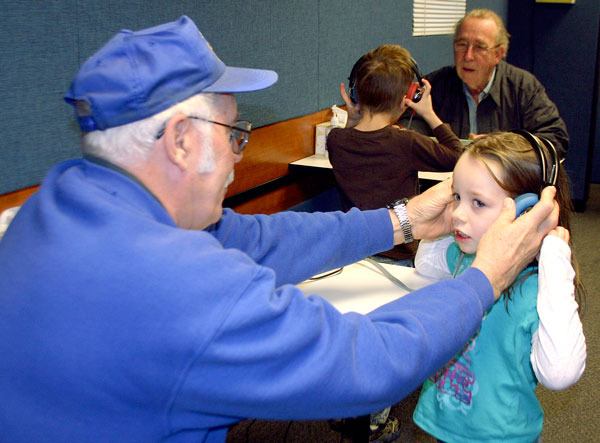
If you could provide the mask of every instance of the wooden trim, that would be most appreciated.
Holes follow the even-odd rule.
[[[335,180],[331,170],[317,170],[313,169],[299,172],[292,172],[285,176],[263,185],[225,199],[223,206],[233,208],[239,213],[252,214],[270,214],[284,210],[301,203],[335,186]]]
[[[266,126],[253,130],[242,161],[235,167],[235,181],[230,185],[227,195],[229,197],[259,186],[281,177],[288,175],[288,164],[294,161],[314,154],[315,125],[331,118],[331,110],[327,109],[315,113]]]
[[[36,192],[39,186],[36,185],[9,193],[0,195],[0,212],[11,207],[18,206],[22,205],[34,192]]]
[[[308,175],[301,176],[290,173],[288,166],[293,161],[312,155],[314,151],[315,125],[331,118],[331,109],[325,109],[315,113],[254,129],[245,151],[243,160],[235,166],[235,180],[228,189],[226,204],[241,212],[248,213],[272,213],[286,209],[311,197],[331,184],[330,180],[320,178],[316,179]],[[21,205],[38,189],[38,185],[0,195],[0,212],[10,207]],[[248,192],[257,189],[254,193]]]

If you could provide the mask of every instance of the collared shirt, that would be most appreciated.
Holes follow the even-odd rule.
[[[463,82],[463,89],[467,101],[469,117],[470,133],[474,134],[478,134],[477,117],[477,107],[480,102],[488,96],[495,78],[496,71],[495,67],[490,79],[486,86],[478,96],[477,103],[471,94],[469,90],[467,85]]]

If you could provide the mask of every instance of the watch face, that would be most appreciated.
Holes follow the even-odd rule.
[[[387,208],[392,209],[396,206],[403,204],[406,205],[407,201],[408,203],[408,198],[402,198],[394,201],[386,206]]]

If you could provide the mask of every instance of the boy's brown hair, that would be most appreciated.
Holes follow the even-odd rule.
[[[374,113],[385,112],[399,112],[410,83],[414,80],[415,76],[413,63],[409,51],[399,45],[391,44],[386,44],[378,47],[364,55],[356,75],[355,85],[358,101],[362,109],[366,108]]]

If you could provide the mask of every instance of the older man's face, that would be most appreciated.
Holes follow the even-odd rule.
[[[201,229],[218,221],[222,214],[222,204],[228,185],[232,182],[234,165],[241,160],[242,155],[233,153],[230,129],[219,125],[208,123],[194,123],[203,129],[195,132],[194,139],[194,144],[197,148],[197,165],[194,183],[190,188],[190,210],[193,210],[191,227]],[[212,117],[213,120],[227,125],[234,125],[237,118],[237,107],[235,99],[232,95],[222,95],[218,102],[215,113]],[[210,164],[208,168],[204,168],[208,160]],[[210,162],[207,157],[212,157]]]
[[[455,38],[454,47],[454,60],[458,76],[467,86],[472,94],[479,94],[485,87],[489,81],[496,65],[501,61],[505,52],[504,48],[497,47],[496,40],[498,33],[498,28],[492,19],[467,18],[463,23]]]

